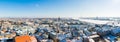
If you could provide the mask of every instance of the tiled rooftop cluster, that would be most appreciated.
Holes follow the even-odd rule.
[[[105,24],[104,25],[102,24],[94,24],[90,23],[92,24],[83,21],[75,20],[77,19],[65,18],[1,18],[0,21],[0,41],[3,42],[120,42],[119,37],[120,39],[120,27],[118,26],[113,26]],[[28,39],[25,39],[26,38]]]

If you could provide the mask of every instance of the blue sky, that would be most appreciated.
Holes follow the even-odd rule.
[[[120,9],[120,1],[118,0],[0,0],[0,17],[97,17],[95,16],[102,17],[119,17],[120,11],[119,13]]]

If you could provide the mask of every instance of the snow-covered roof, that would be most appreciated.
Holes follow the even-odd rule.
[[[99,35],[91,35],[93,36],[88,36],[91,38],[99,37]]]

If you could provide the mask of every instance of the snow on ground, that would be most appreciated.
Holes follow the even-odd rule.
[[[109,22],[113,22],[111,21],[104,21],[98,20],[86,19],[78,19],[81,21],[92,23],[97,24],[107,24]]]

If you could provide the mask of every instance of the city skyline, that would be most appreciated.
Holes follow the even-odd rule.
[[[120,3],[119,3],[120,1],[118,0],[0,0],[0,17],[119,17],[120,11],[119,13],[120,9]]]

